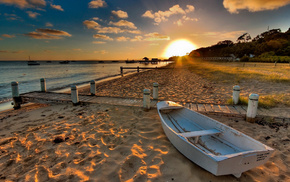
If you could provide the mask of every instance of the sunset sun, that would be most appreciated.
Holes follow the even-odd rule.
[[[165,49],[164,53],[164,57],[181,56],[183,56],[195,49],[196,49],[196,46],[194,44],[187,40],[183,39],[179,40],[177,40],[173,42]]]

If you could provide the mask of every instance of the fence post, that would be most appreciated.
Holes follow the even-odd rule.
[[[158,100],[158,83],[153,83],[153,98],[154,100]]]
[[[79,105],[78,90],[76,85],[71,85],[71,96],[72,102],[74,106]]]
[[[41,78],[40,80],[41,88],[41,92],[46,92],[46,82],[45,78]]]
[[[18,82],[11,82],[12,93],[13,103],[14,107],[13,107],[16,111],[16,109],[20,109],[21,107],[22,100],[19,94]]]
[[[257,114],[258,102],[259,96],[260,95],[256,94],[253,93],[249,95],[248,106],[246,118],[246,121],[251,122],[255,122],[255,118]]]
[[[122,77],[123,75],[123,67],[121,65],[120,69],[120,73]]]
[[[233,87],[233,97],[232,95],[233,99],[232,97],[233,101],[233,104],[236,104],[234,105],[238,104],[240,96],[240,86],[236,85],[234,86]]]
[[[95,84],[95,80],[91,80],[90,83],[90,91],[91,95],[96,95],[96,89]]]
[[[143,92],[143,108],[147,110],[151,109],[150,108],[150,90],[148,89],[144,89]]]

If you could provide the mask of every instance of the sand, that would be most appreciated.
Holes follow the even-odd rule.
[[[70,104],[59,104],[27,111],[1,119],[0,162],[0,180],[7,181],[198,181],[290,181],[290,162],[289,127],[281,126],[278,130],[265,125],[246,123],[243,118],[234,118],[215,115],[210,116],[274,148],[275,153],[266,164],[243,173],[239,180],[231,175],[217,177],[191,162],[175,149],[163,132],[156,109],[145,112],[142,108],[134,107],[103,105],[94,104],[74,107]]]
[[[69,104],[52,104],[48,105],[36,104],[23,107],[19,110],[12,110],[0,113],[0,181],[139,181],[186,181],[203,182],[240,181],[244,182],[259,181],[267,182],[282,181],[290,182],[290,129],[287,124],[275,125],[262,120],[257,123],[247,123],[244,118],[230,117],[210,114],[209,116],[234,128],[275,149],[274,153],[267,163],[243,173],[239,180],[231,175],[217,177],[206,171],[190,161],[175,149],[164,134],[156,108],[145,112],[142,108],[94,104],[89,105],[73,106]],[[141,98],[143,88],[152,88],[152,82],[159,82],[160,99],[165,99],[188,102],[223,103],[228,99],[228,94],[222,94],[225,89],[216,83],[212,83],[183,69],[174,70],[155,70],[125,77],[96,85],[98,95],[107,96],[128,97]],[[83,94],[89,94],[87,87],[79,91]],[[286,112],[290,108],[284,108]]]

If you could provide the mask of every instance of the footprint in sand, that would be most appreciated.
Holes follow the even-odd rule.
[[[102,143],[106,146],[111,150],[114,150],[122,141],[120,136],[118,136],[111,134],[104,134],[101,138]]]
[[[121,168],[119,172],[119,177],[121,181],[132,181],[136,180],[136,178],[140,179],[140,176],[142,179],[142,176],[145,177],[147,170],[146,163],[140,158],[134,155],[128,157],[125,161],[121,167]]]

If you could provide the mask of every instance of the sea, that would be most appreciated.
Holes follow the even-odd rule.
[[[40,65],[28,65],[26,61],[0,61],[0,103],[11,101],[12,94],[11,93],[11,82],[18,82],[19,86],[19,94],[40,90],[40,79],[45,77],[47,90],[54,90],[59,88],[70,87],[70,85],[79,85],[90,82],[90,80],[99,80],[110,77],[120,75],[120,66],[127,67],[138,67],[136,66],[145,67],[159,67],[164,66],[168,63],[164,62],[161,62],[157,64],[150,64],[146,65],[138,62],[129,64],[122,61],[71,61],[67,64],[62,64],[58,61],[39,61]],[[127,70],[123,70],[126,72]]]

